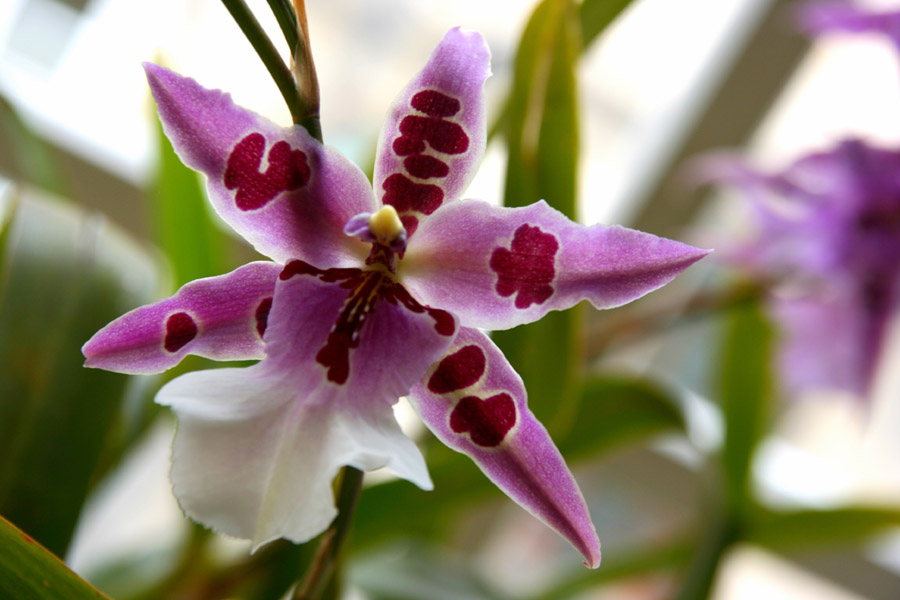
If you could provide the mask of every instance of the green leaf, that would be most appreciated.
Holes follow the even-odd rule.
[[[588,379],[582,390],[578,415],[564,435],[557,436],[557,445],[568,461],[595,456],[600,453],[633,441],[668,431],[685,431],[685,421],[677,400],[662,388],[647,382],[619,376]]]
[[[39,200],[34,194],[24,193],[21,199],[4,248],[3,278],[0,282],[0,405],[0,512],[59,556],[65,553],[82,505],[106,446],[116,437],[117,419],[129,377],[85,368],[79,347],[98,329],[121,314],[155,295],[156,268],[145,254],[98,219],[58,201]]]
[[[764,316],[757,301],[731,311],[729,318],[720,365],[719,394],[725,425],[725,438],[722,451],[722,465],[724,473],[726,497],[733,512],[739,514],[748,507],[751,466],[754,451],[765,431],[770,419],[772,378],[771,363],[774,337],[771,327]]]
[[[820,550],[825,546],[857,546],[877,535],[900,526],[900,507],[843,507],[834,509],[818,510],[772,511],[760,509],[749,522],[744,537],[745,541],[758,544],[780,552],[785,552],[809,549]]]
[[[579,130],[578,126],[576,64],[580,51],[580,34],[575,5],[569,0],[544,0],[537,7],[525,29],[517,52],[513,87],[508,107],[505,134],[508,148],[508,156],[504,204],[512,207],[528,205],[542,199],[571,218],[575,217]],[[573,418],[581,361],[578,345],[581,318],[579,308],[568,311],[550,313],[537,323],[494,333],[493,338],[525,381],[532,409],[547,425],[551,432]],[[555,421],[547,421],[550,414],[555,415]]]
[[[509,120],[504,134],[509,148],[505,189],[505,205],[510,206],[524,206],[543,199],[571,218],[575,217],[575,195],[578,148],[577,86],[575,68],[580,51],[580,37],[574,4],[569,0],[543,0],[535,10],[523,33],[516,56],[513,87],[509,103]]]
[[[157,125],[157,134],[159,141],[157,177],[152,196],[153,221],[156,227],[156,242],[163,250],[171,262],[177,287],[195,279],[221,274],[229,270],[225,255],[228,240],[215,224],[207,207],[208,203],[197,173],[185,166],[176,155],[168,139],[163,135],[161,127]]]
[[[66,567],[62,561],[5,519],[0,516],[0,597],[18,600],[45,600],[49,598],[57,598],[69,600],[94,600],[108,598]]]
[[[617,17],[631,4],[633,0],[584,0],[579,7],[579,13],[582,39],[585,47],[589,46],[596,38]]]
[[[595,40],[615,19],[627,6],[631,4],[632,0],[584,0],[579,6],[578,12],[581,40],[581,52],[586,51]],[[502,105],[488,131],[488,141],[493,140],[500,131],[507,127],[510,110],[510,102],[506,101]]]

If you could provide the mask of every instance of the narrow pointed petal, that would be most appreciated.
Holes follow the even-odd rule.
[[[525,389],[520,379],[497,347],[482,332],[462,327],[459,335],[444,357],[431,368],[421,382],[414,387],[409,398],[426,425],[447,446],[470,457],[498,487],[529,512],[563,536],[583,555],[587,566],[595,568],[600,564],[600,545],[586,505],[577,484],[546,430],[527,408]]]
[[[374,186],[376,195],[383,203],[393,205],[400,215],[409,236],[413,235],[418,225],[443,204],[458,199],[466,188],[482,158],[486,141],[486,124],[483,85],[490,73],[490,51],[480,34],[455,28],[448,32],[431,55],[425,67],[396,98],[380,135],[375,166]]]
[[[166,135],[185,164],[206,175],[209,197],[218,214],[260,252],[280,263],[297,257],[315,263],[341,266],[358,260],[368,250],[364,245],[342,233],[343,226],[355,214],[375,210],[375,200],[365,175],[342,155],[314,139],[300,126],[283,128],[252,112],[235,105],[229,95],[219,90],[208,90],[193,80],[152,64],[144,65]]]
[[[176,498],[188,516],[223,533],[252,540],[254,548],[281,537],[301,544],[324,531],[336,515],[331,484],[341,467],[348,464],[365,471],[385,467],[429,490],[431,485],[423,458],[416,447],[400,430],[387,403],[374,402],[348,407],[329,402],[309,402],[298,396],[298,381],[272,369],[264,362],[249,368],[210,370],[191,373],[173,380],[160,391],[156,402],[173,407],[179,419],[174,445],[171,477]]]
[[[597,308],[609,308],[625,304],[663,285],[709,252],[688,245],[622,227],[585,226],[574,223],[542,201],[524,208],[503,208],[476,201],[466,201],[443,207],[424,224],[407,248],[400,275],[413,293],[425,303],[435,303],[457,315],[464,326],[491,329],[504,329],[539,319],[549,311],[565,309],[586,298]]]
[[[82,348],[86,366],[131,374],[149,374],[161,372],[176,365],[189,353],[217,360],[261,359],[265,356],[263,337],[278,275],[282,266],[267,262],[253,262],[226,275],[196,280],[185,285],[173,296],[153,304],[138,308],[116,319],[93,336]]]

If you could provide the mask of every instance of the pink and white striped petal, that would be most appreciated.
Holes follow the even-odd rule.
[[[571,221],[542,201],[523,208],[495,207],[483,202],[468,200],[443,207],[424,223],[410,243],[400,267],[400,277],[419,301],[437,304],[458,316],[462,325],[488,329],[504,329],[541,319],[548,311],[568,308],[586,298],[597,308],[610,308],[624,304],[660,287],[709,252],[688,245],[618,226],[584,226]]]
[[[384,467],[428,490],[432,487],[423,458],[414,444],[400,431],[389,405],[381,402],[360,402],[350,407],[329,402],[322,398],[303,398],[298,392],[298,379],[263,362],[248,368],[199,371],[176,378],[159,392],[156,402],[173,407],[179,420],[173,448],[171,477],[176,498],[187,515],[223,533],[252,540],[254,548],[280,537],[302,544],[325,530],[336,515],[331,483],[344,464],[366,471]]]
[[[441,206],[459,198],[474,175],[483,155],[486,141],[486,123],[483,84],[490,75],[490,51],[480,34],[455,28],[448,32],[432,53],[425,67],[396,98],[380,135],[376,157],[374,183],[375,193],[382,203],[394,206],[399,214],[409,236],[413,235],[419,224]]]
[[[196,280],[185,285],[172,297],[133,310],[110,323],[94,335],[82,348],[86,366],[130,374],[150,374],[160,372],[177,365],[188,353],[217,360],[261,359],[265,356],[263,335],[266,330],[276,281],[282,266],[269,262],[253,262],[226,275]]]
[[[583,497],[571,473],[547,432],[528,409],[525,390],[521,380],[497,347],[482,332],[464,327],[444,357],[429,369],[422,381],[413,388],[409,399],[427,426],[447,446],[472,458],[481,469],[498,487],[529,512],[562,535],[583,555],[587,566],[595,568],[600,564],[600,544]]]
[[[343,225],[354,215],[375,209],[376,203],[367,178],[355,165],[333,149],[324,146],[299,126],[283,128],[263,117],[234,104],[229,94],[200,86],[196,81],[155,65],[144,65],[164,130],[182,161],[188,166],[206,175],[209,197],[218,214],[261,253],[281,263],[297,258],[320,264],[340,266],[357,263],[367,253],[367,246],[342,234]]]

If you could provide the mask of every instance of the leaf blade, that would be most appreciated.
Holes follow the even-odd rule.
[[[100,600],[109,598],[75,574],[58,558],[4,518],[0,516],[0,596],[20,600],[39,600],[49,598],[65,598],[73,600]]]

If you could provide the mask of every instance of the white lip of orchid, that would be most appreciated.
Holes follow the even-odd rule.
[[[388,246],[392,246],[398,239],[405,234],[405,229],[395,208],[390,205],[386,205],[370,216],[368,224],[369,230],[378,243]]]

